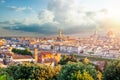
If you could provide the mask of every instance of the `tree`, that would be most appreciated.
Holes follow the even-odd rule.
[[[1,68],[1,65],[0,68],[0,80],[6,80],[6,75],[5,68]]]
[[[32,53],[27,49],[23,50],[13,48],[12,51],[13,52],[17,54],[26,55],[31,55],[32,57]]]
[[[97,71],[97,80],[102,80],[102,73],[99,71]]]
[[[82,74],[80,71],[78,71],[73,74],[72,73],[71,80],[94,80],[90,74],[85,70],[84,71]]]
[[[17,66],[10,66],[5,69],[6,70],[7,80],[14,80],[14,74],[17,69]]]
[[[83,63],[87,64],[91,62],[90,61],[86,56],[83,60]]]
[[[63,55],[62,59],[65,60],[67,59],[67,56],[65,55]]]
[[[104,66],[104,68],[105,70],[108,65],[109,64],[108,61],[105,61]]]
[[[29,79],[32,74],[33,67],[32,66],[28,66],[20,65],[15,72],[14,75],[15,80],[18,79]]]
[[[80,62],[76,63],[75,63],[63,65],[60,73],[58,77],[58,80],[74,80],[72,79],[79,80],[96,80],[97,78],[97,71],[96,71],[94,66],[88,64],[84,64]],[[89,77],[89,79],[86,78]],[[84,77],[81,77],[82,76]]]
[[[95,65],[97,71],[103,72],[102,67],[99,65]]]
[[[56,80],[61,68],[59,67],[61,66],[56,66],[56,67],[41,65],[43,66],[39,66],[35,67],[34,71],[33,69],[32,77],[30,78],[37,80]]]
[[[12,66],[8,67],[6,71],[8,75],[9,76],[10,76],[15,80],[56,80],[59,73],[61,69],[61,67],[59,66],[51,67],[53,66],[48,66],[40,64],[26,63],[22,64],[21,64],[17,66]]]
[[[109,64],[108,65],[105,70],[103,74],[104,79],[102,80],[120,80],[120,61],[114,61]]]
[[[74,54],[72,54],[68,56],[64,55],[63,56],[59,63],[59,64],[64,65],[68,63],[69,62],[77,62],[77,59]]]

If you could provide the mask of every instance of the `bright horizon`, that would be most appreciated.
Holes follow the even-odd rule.
[[[0,0],[0,35],[8,35],[6,36],[13,35],[28,35],[32,36],[37,35],[56,35],[58,31],[58,29],[62,29],[64,34],[69,35],[69,34],[76,35],[83,34],[87,35],[89,34],[93,34],[94,31],[96,31],[100,34],[107,33],[105,32],[112,31],[118,35],[120,34],[119,29],[120,31],[120,9],[119,11],[120,5],[119,6],[120,2],[119,0],[91,0],[66,0]]]

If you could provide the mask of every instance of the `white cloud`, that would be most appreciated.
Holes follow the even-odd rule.
[[[42,23],[44,24],[49,22],[53,23],[54,22],[60,23],[55,26],[58,26],[63,28],[67,28],[65,29],[75,27],[76,29],[76,26],[80,29],[92,27],[93,29],[93,26],[100,27],[99,22],[105,18],[106,18],[106,16],[105,9],[102,9],[102,8],[95,11],[92,11],[87,8],[85,7],[87,6],[84,6],[81,0],[68,0],[70,1],[64,0],[51,0],[48,4],[47,9],[40,12],[39,17],[39,18],[41,22]]]
[[[79,17],[80,19],[83,15],[84,17],[84,14],[78,14],[79,12],[80,11],[76,8],[78,7],[73,0],[65,1],[67,0],[52,0],[48,5],[48,10],[49,10],[53,12],[55,17],[54,20],[60,23],[64,24],[68,24],[72,22],[72,24],[75,24],[79,22],[77,21]]]
[[[22,20],[21,23],[25,25],[29,25],[36,24],[41,25],[40,21],[39,20],[36,16],[29,16],[31,17],[27,17]],[[34,18],[33,19],[33,17],[34,17]]]
[[[7,6],[9,9],[14,10],[18,12],[27,11],[25,10],[31,11],[33,9],[30,7],[23,7],[11,6]]]
[[[52,24],[56,23],[58,23],[54,21],[55,16],[54,16],[53,12],[46,9],[47,10],[42,10],[39,14],[38,19],[39,17],[39,23],[41,24],[50,23],[54,23]]]
[[[111,17],[107,14],[109,14],[109,9],[105,7],[102,6],[102,4],[103,2],[105,6],[104,0],[100,1],[100,3],[95,0],[92,1],[82,0],[51,0],[50,1],[48,4],[46,9],[40,11],[37,17],[32,15],[31,17],[27,18],[20,22],[25,25],[37,24],[41,27],[45,27],[43,25],[47,24],[51,24],[55,26],[60,27],[69,32],[73,32],[87,31],[85,32],[96,29],[102,30],[108,28],[106,29],[110,28],[107,26],[111,25],[112,22],[109,17]],[[28,10],[32,10],[32,8],[28,7],[20,7],[12,6],[8,6],[9,8],[19,12],[22,11]],[[54,28],[50,28],[48,29],[52,29]],[[96,6],[97,4],[99,6]],[[36,14],[37,13],[33,14],[36,15]],[[48,25],[47,25],[48,27],[50,26]],[[95,3],[96,5],[94,5]],[[106,23],[108,24],[105,24]]]

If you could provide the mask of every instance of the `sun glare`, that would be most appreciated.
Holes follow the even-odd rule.
[[[120,3],[119,5],[120,1],[118,0],[113,1],[115,0],[109,0],[107,3],[108,16],[116,22],[119,22],[120,20],[120,12],[119,7],[120,9]]]

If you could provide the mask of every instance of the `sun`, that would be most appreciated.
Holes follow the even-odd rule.
[[[111,30],[117,33],[120,31],[120,9],[119,11],[120,7],[120,0],[106,0],[106,4],[105,8],[107,12],[107,14],[105,14],[106,18],[105,19],[105,26],[107,26],[107,28],[106,28],[108,31]]]
[[[116,22],[119,22],[120,24],[120,9],[119,11],[120,7],[120,1],[118,0],[110,0],[107,2],[107,6],[106,7],[108,11],[108,16]]]

